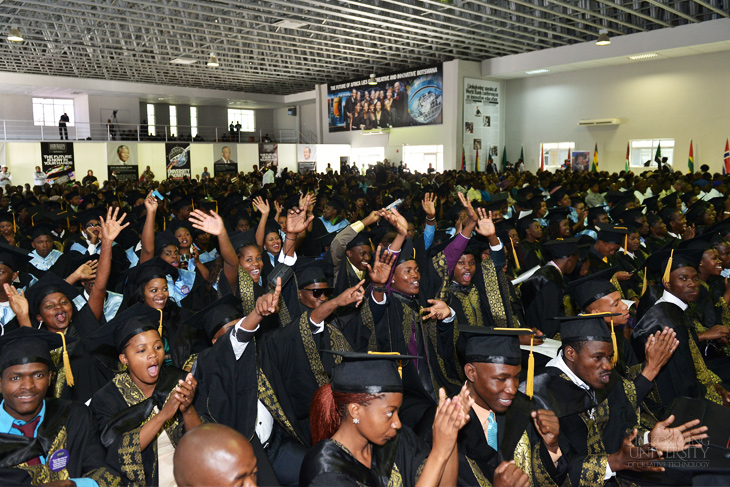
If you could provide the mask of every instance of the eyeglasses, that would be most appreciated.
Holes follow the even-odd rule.
[[[324,297],[328,298],[332,295],[333,291],[333,288],[322,288],[318,289],[303,289],[304,291],[308,291],[312,293],[312,296],[316,299],[321,298],[324,294]]]
[[[97,227],[101,227],[101,224],[99,223],[94,223],[90,222],[85,225],[85,228]]]

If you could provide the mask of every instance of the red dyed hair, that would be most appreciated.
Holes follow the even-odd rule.
[[[345,393],[333,391],[330,384],[325,384],[318,389],[314,396],[311,404],[310,417],[310,425],[313,445],[323,440],[331,438],[339,428],[343,419],[347,416],[347,405],[352,403],[365,405],[370,401],[379,396],[375,394],[361,393]]]

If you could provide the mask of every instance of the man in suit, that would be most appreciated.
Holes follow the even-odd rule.
[[[231,151],[229,147],[227,146],[223,146],[221,154],[221,158],[215,161],[215,164],[231,164],[235,165],[237,161],[231,160]]]
[[[399,81],[394,84],[395,98],[391,105],[395,108],[397,118],[393,124],[395,126],[406,126],[410,124],[410,115],[408,109],[408,95],[403,86]]]

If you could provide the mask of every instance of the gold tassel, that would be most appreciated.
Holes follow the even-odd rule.
[[[70,365],[70,361],[67,349],[66,344],[65,336],[63,332],[56,332],[61,336],[62,340],[62,351],[63,363],[65,371],[66,378],[66,382],[70,387],[74,387],[74,379]]]
[[[668,261],[662,278],[662,282],[667,284],[670,280],[671,269],[673,261],[673,255],[674,249],[672,249],[670,255],[670,257]]]
[[[400,355],[400,353],[396,352],[382,352],[368,351],[368,354],[373,355]],[[402,365],[401,361],[398,361],[398,370],[401,380],[402,378]]]
[[[510,241],[511,246],[513,255],[515,262],[515,269],[519,271],[521,269],[515,247],[512,241]]]
[[[618,358],[618,356],[617,341],[614,329],[614,324],[613,317],[611,317],[611,335],[613,350],[613,354],[611,360],[612,365],[614,368],[617,362]]]
[[[14,233],[17,233],[17,228],[15,214],[16,213],[12,212],[13,224]]]
[[[534,384],[534,378],[535,362],[533,353],[534,335],[535,334],[531,335],[530,354],[528,360],[528,366],[525,393],[531,400],[533,396]]]
[[[647,286],[647,269],[645,266],[644,271],[644,273],[642,287],[641,294],[642,298],[645,292],[646,292]]]
[[[158,331],[158,334],[162,337],[163,326],[162,321],[163,323],[163,310],[161,309],[159,309],[160,315]]]
[[[628,241],[628,234],[626,234],[624,238],[624,245],[623,247],[624,251],[624,255],[628,254],[627,253]]]

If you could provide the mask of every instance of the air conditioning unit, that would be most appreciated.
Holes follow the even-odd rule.
[[[579,126],[605,126],[618,125],[622,122],[620,118],[606,118],[604,119],[588,119],[580,120],[578,123]]]

